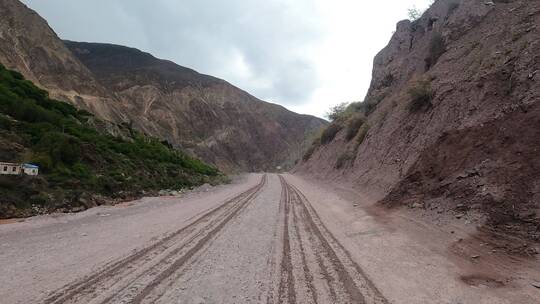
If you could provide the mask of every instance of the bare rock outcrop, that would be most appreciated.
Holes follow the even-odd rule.
[[[401,21],[389,43],[375,58],[372,84],[364,102],[377,105],[368,118],[369,131],[360,146],[346,140],[345,131],[341,131],[330,144],[320,146],[308,160],[298,166],[298,171],[325,178],[332,178],[352,182],[374,200],[393,206],[420,202],[427,208],[439,208],[448,211],[464,205],[486,215],[487,228],[536,239],[540,237],[540,219],[538,194],[540,190],[540,169],[538,161],[540,142],[540,56],[538,52],[540,48],[540,1],[495,1],[491,4],[473,0],[439,0],[417,21]],[[346,166],[335,166],[343,153],[353,153],[353,161]],[[416,108],[412,106],[414,93],[425,94],[424,103]]]

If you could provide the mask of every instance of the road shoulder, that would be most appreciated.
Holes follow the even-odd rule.
[[[390,212],[374,207],[373,203],[359,193],[342,185],[334,185],[294,175],[286,175],[289,182],[297,187],[304,193],[328,228],[346,249],[388,300],[393,303],[433,303],[434,298],[443,303],[515,303],[532,304],[537,303],[540,296],[540,290],[530,285],[537,277],[539,273],[530,269],[539,269],[537,261],[527,261],[488,257],[459,256],[452,250],[465,236],[470,231],[464,231],[452,234],[437,226],[400,210]]]

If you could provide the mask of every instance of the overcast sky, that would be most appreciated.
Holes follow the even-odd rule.
[[[61,38],[78,41],[114,43],[138,48],[160,58],[167,59],[200,72],[222,78],[264,100],[281,104],[294,111],[322,116],[329,107],[338,103],[362,100],[369,86],[373,56],[387,44],[398,21],[407,18],[407,9],[411,7],[426,8],[431,0],[388,0],[370,1],[348,0],[124,0],[22,0],[44,17]]]

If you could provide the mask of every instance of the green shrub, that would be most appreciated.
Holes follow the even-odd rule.
[[[34,204],[41,206],[44,206],[48,205],[50,201],[50,196],[45,193],[40,193],[30,197],[30,201]]]
[[[356,136],[356,142],[354,147],[354,151],[356,152],[361,144],[363,143],[369,131],[370,127],[368,123],[366,123],[362,125],[362,126],[358,131],[357,135]]]
[[[24,78],[22,74],[16,71],[10,71],[10,73],[14,79],[20,80],[24,80]]]
[[[323,131],[321,135],[320,142],[323,146],[331,142],[335,137],[343,128],[344,127],[337,123],[332,123]]]
[[[339,119],[343,117],[345,114],[348,108],[349,104],[345,102],[344,102],[330,108],[326,114],[325,115],[330,121],[334,121]]]
[[[79,163],[74,164],[72,167],[72,171],[73,175],[79,178],[85,179],[89,179],[91,176],[91,172],[87,165],[84,164],[79,162]]]
[[[368,124],[364,124],[360,129],[357,135],[356,139],[359,144],[363,143],[364,139],[366,138],[367,134],[368,133],[370,128]]]
[[[347,141],[351,140],[357,135],[358,131],[362,126],[365,122],[365,117],[363,114],[359,113],[350,118],[347,124],[346,134],[345,137]]]
[[[339,124],[343,124],[352,117],[358,114],[363,114],[364,116],[368,116],[375,110],[377,106],[384,98],[384,96],[377,96],[361,102],[342,103],[333,107],[328,111],[326,115],[331,121]],[[393,75],[387,75],[384,81],[393,81]],[[386,78],[392,78],[391,80]]]
[[[52,160],[56,164],[62,163],[66,164],[71,165],[75,163],[80,159],[81,153],[81,144],[78,138],[68,135],[62,133],[54,132],[45,133],[37,144],[36,148],[39,152],[43,152],[48,153]]]
[[[318,146],[314,144],[312,144],[304,154],[302,159],[303,159],[304,162],[308,161],[312,156],[313,154],[316,150]]]
[[[77,111],[77,116],[82,117],[93,117],[93,114],[89,112],[86,110],[85,110],[82,109]]]
[[[4,115],[0,115],[0,129],[7,130],[11,130],[12,124],[10,120],[5,116]]]
[[[416,83],[408,89],[408,94],[410,98],[409,108],[410,112],[416,112],[431,106],[431,102],[434,96],[434,93],[431,88],[431,82],[424,80]]]
[[[51,158],[48,154],[40,153],[34,155],[31,159],[31,163],[35,164],[39,166],[42,173],[46,173],[51,171],[53,168],[53,162]]]
[[[410,21],[414,22],[420,19],[424,12],[416,7],[417,6],[413,6],[413,7],[408,9],[407,12],[408,16]]]
[[[375,110],[378,105],[384,98],[384,96],[379,96],[377,97],[371,97],[363,102],[359,102],[351,103],[349,107],[350,108],[352,113],[360,113],[367,117],[368,116]]]
[[[384,87],[389,87],[393,84],[395,80],[394,76],[390,73],[387,73],[383,79],[381,83],[381,86]]]

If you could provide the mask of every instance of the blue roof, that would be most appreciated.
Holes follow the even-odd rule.
[[[24,168],[39,169],[39,166],[31,164],[24,164],[22,165]]]

